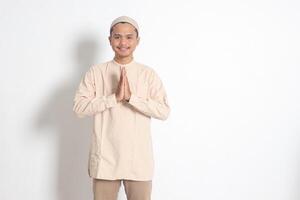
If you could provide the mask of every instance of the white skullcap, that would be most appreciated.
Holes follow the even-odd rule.
[[[139,27],[136,21],[133,19],[127,16],[121,16],[119,17],[114,20],[113,21],[110,27],[111,28],[116,24],[121,22],[125,22],[130,24],[134,26],[137,30],[138,33],[139,31]]]

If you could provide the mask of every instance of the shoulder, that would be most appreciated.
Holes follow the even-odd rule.
[[[105,68],[106,70],[106,68],[110,62],[111,61],[107,61],[105,62],[99,63],[91,65],[90,68],[91,71],[103,71]]]
[[[109,63],[109,61],[100,63],[93,64],[92,63],[86,71],[86,75],[91,77],[98,76],[102,74],[103,74],[103,70],[104,72]]]
[[[103,73],[102,73],[105,68],[106,65],[107,67],[108,62],[102,62],[104,63],[92,64],[90,65],[85,72],[84,77],[87,80],[95,81],[97,79],[102,76]]]
[[[161,80],[161,79],[157,72],[154,68],[154,67],[144,64],[137,62],[136,62],[139,67],[141,71],[140,76],[143,77],[148,80],[149,83],[160,82]]]
[[[149,76],[155,76],[153,75],[157,76],[158,75],[155,69],[151,66],[138,62],[136,62],[137,66],[140,68],[141,72],[147,74]]]

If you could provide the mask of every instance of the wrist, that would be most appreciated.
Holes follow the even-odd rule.
[[[115,94],[116,101],[118,102],[122,101],[119,96]]]
[[[125,99],[127,103],[128,102],[130,101],[130,99],[131,95],[130,97],[129,95],[129,98]]]

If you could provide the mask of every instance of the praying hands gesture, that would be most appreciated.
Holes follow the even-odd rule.
[[[124,67],[121,70],[120,80],[118,84],[118,87],[116,92],[116,96],[117,102],[124,101],[124,100],[128,102],[131,96],[131,92],[129,86],[128,80],[126,75],[126,71]]]

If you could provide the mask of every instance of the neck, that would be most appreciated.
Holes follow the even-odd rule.
[[[121,64],[126,64],[130,63],[133,59],[133,56],[125,57],[121,57],[115,56],[114,59],[115,61]]]

